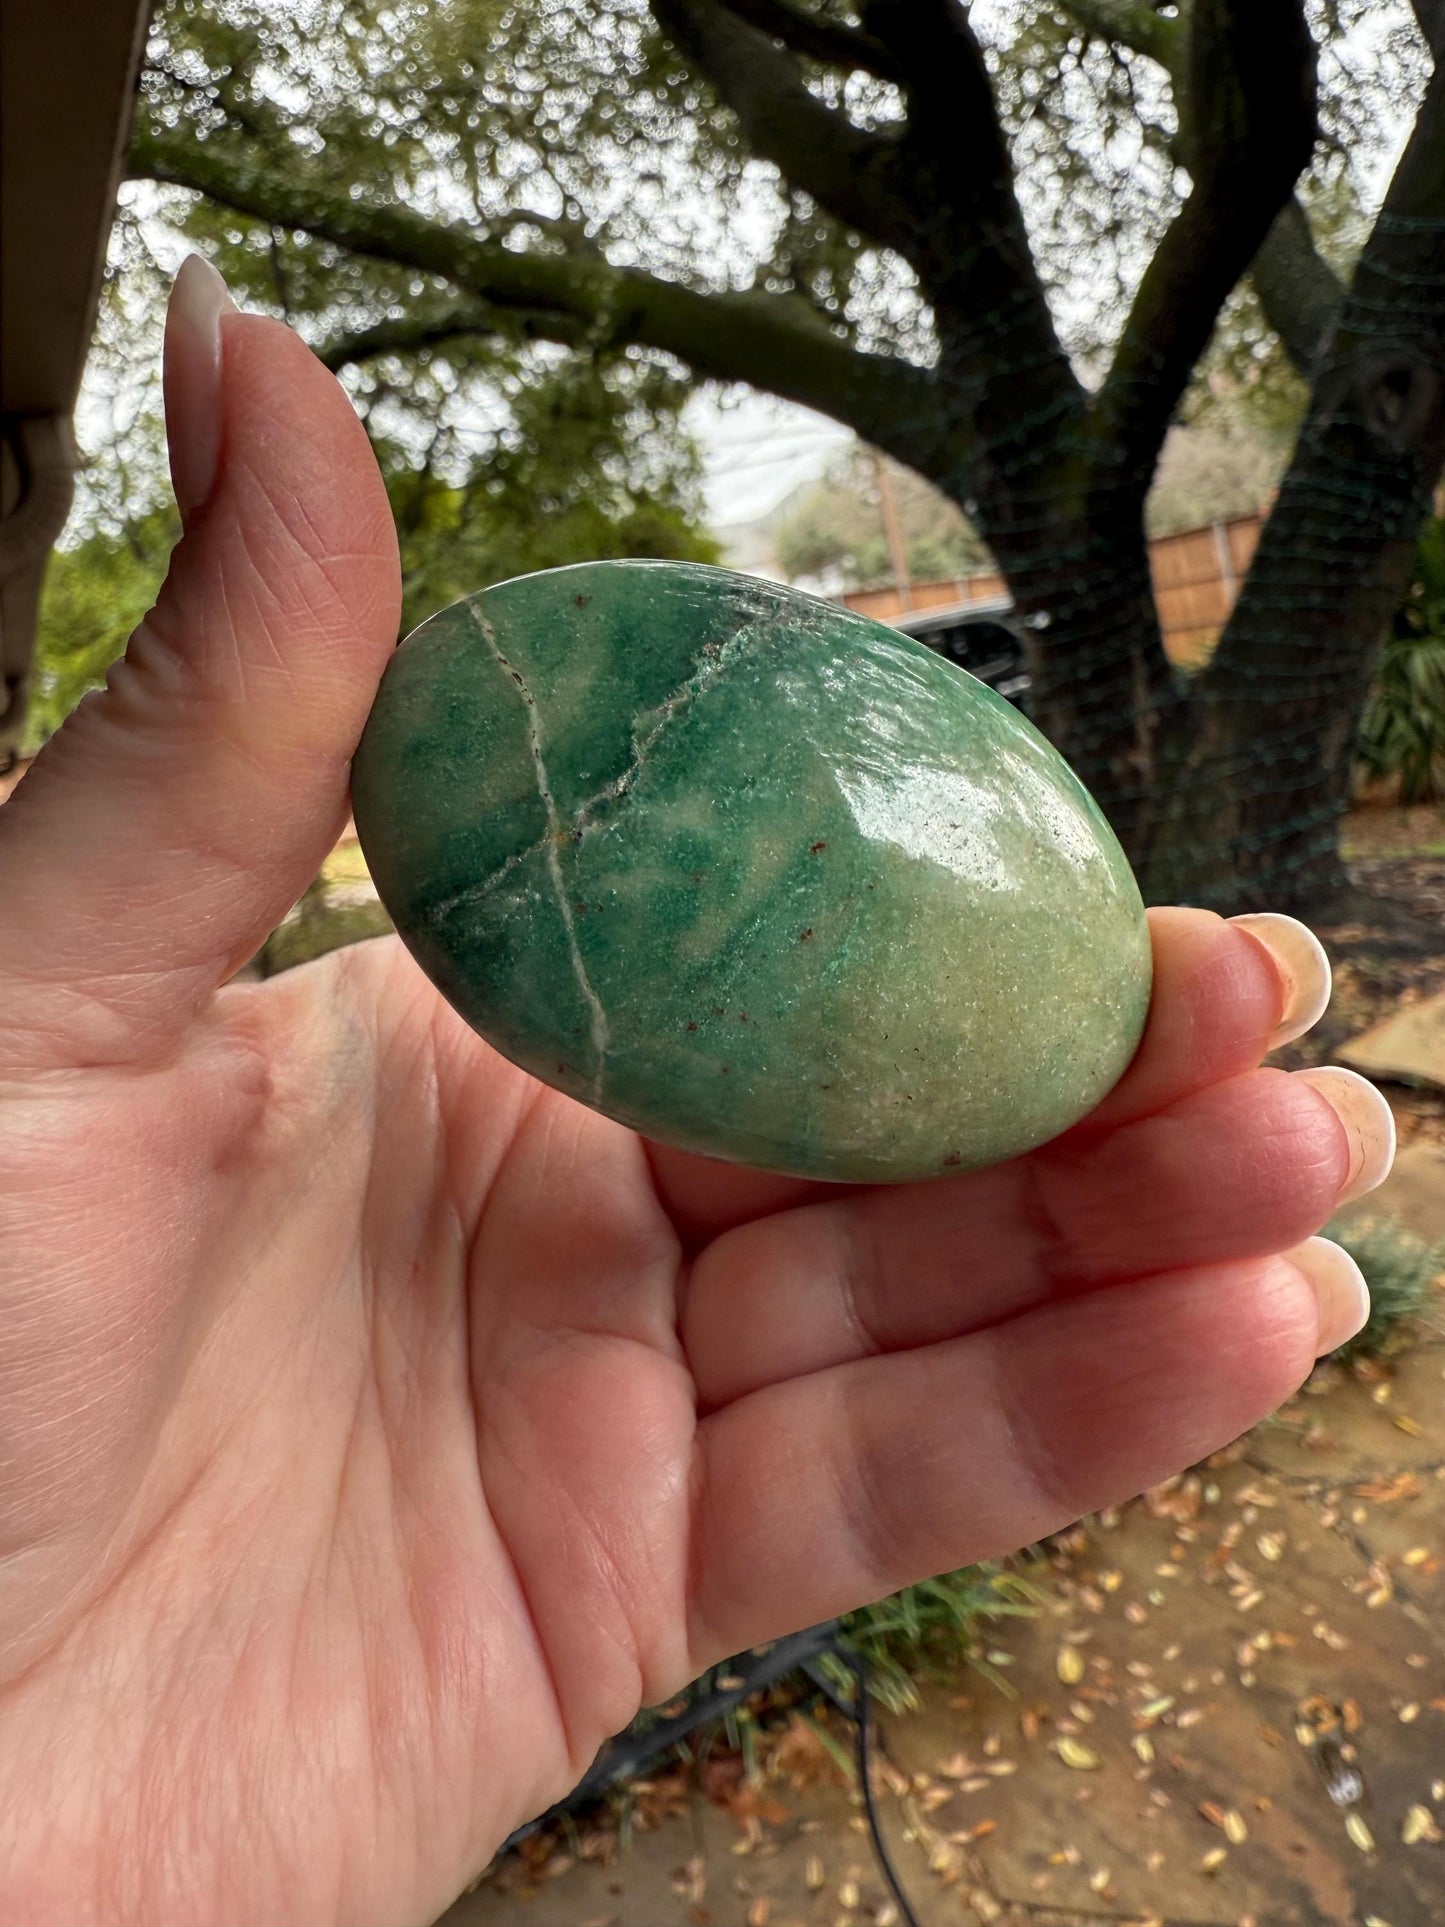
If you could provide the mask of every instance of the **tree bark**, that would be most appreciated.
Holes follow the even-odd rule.
[[[966,510],[991,546],[1025,622],[1036,719],[1097,794],[1154,899],[1179,897],[1231,907],[1303,904],[1340,881],[1336,826],[1347,796],[1355,725],[1379,640],[1406,584],[1416,535],[1445,455],[1445,66],[1436,74],[1343,308],[1289,191],[1308,148],[1310,51],[1296,0],[1197,0],[1176,19],[1142,0],[1066,0],[1086,27],[1139,45],[1174,75],[1194,189],[1145,276],[1104,390],[1088,396],[1061,348],[1022,219],[985,62],[960,0],[867,0],[857,30],[799,0],[653,0],[654,14],[733,109],[750,145],[831,212],[912,264],[934,315],[940,349],[934,367],[860,349],[789,294],[704,291],[579,252],[515,250],[401,206],[358,203],[317,179],[258,166],[233,144],[154,125],[136,134],[131,171],[200,191],[224,206],[432,276],[435,299],[328,347],[331,364],[476,333],[664,350],[718,380],[740,380],[823,411],[934,482]],[[1187,682],[1165,660],[1151,583],[1141,510],[1160,441],[1221,303],[1257,248],[1257,282],[1291,348],[1315,376],[1309,416],[1244,590],[1211,667]],[[902,123],[869,131],[810,89],[806,59],[892,73],[906,107]],[[1415,0],[1423,23],[1438,32],[1445,0]]]
[[[1445,71],[1436,71],[1332,335],[1324,348],[1305,424],[1236,608],[1210,665],[1194,684],[1144,855],[1149,893],[1223,905],[1306,905],[1343,884],[1337,825],[1349,799],[1354,738],[1360,709],[1388,623],[1407,586],[1418,536],[1445,460]]]
[[[1056,505],[1046,518],[1027,513],[1026,504],[1015,497],[984,519],[984,532],[1008,582],[1023,629],[1030,678],[1029,715],[1069,762],[1100,804],[1136,867],[1147,853],[1153,803],[1165,774],[1162,758],[1183,697],[1182,684],[1163,651],[1143,529],[1138,517],[1091,511],[1087,504],[1066,519]]]

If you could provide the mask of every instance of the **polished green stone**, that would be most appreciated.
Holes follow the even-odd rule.
[[[699,565],[615,561],[515,578],[439,612],[402,643],[385,675],[353,767],[354,819],[379,893],[413,955],[449,1000],[497,1049],[542,1080],[659,1140],[763,1168],[841,1180],[900,1180],[943,1174],[1007,1158],[1054,1136],[1087,1113],[1119,1077],[1139,1041],[1150,990],[1150,955],[1139,890],[1099,809],[1046,741],[995,693],[921,646],[876,623],[789,589]]]

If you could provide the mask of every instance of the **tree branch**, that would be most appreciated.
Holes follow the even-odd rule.
[[[1241,688],[1253,703],[1300,701],[1299,663],[1309,662],[1311,691],[1342,682],[1349,696],[1339,712],[1342,727],[1352,727],[1374,655],[1407,582],[1419,535],[1445,462],[1445,67],[1437,66],[1318,365],[1308,413],[1239,601],[1199,686],[1216,715],[1239,707]]]
[[[723,0],[723,4],[739,19],[795,52],[844,70],[863,70],[888,81],[900,78],[897,64],[886,42],[862,29],[830,22],[786,0]]]
[[[462,339],[493,336],[513,343],[546,340],[573,347],[586,347],[589,337],[587,323],[558,314],[505,309],[486,301],[472,299],[454,302],[433,311],[392,317],[357,331],[335,336],[313,349],[319,359],[333,371],[388,355],[416,353]]]
[[[1251,276],[1266,321],[1277,333],[1294,368],[1303,375],[1310,375],[1345,295],[1344,285],[1316,249],[1307,217],[1297,198],[1292,195],[1278,215],[1252,265]]]
[[[1120,457],[1120,468],[1146,484],[1174,407],[1208,342],[1223,302],[1253,260],[1311,153],[1315,138],[1314,51],[1298,0],[1194,0],[1180,111],[1181,141],[1194,184],[1162,239],[1141,281],[1095,410],[1095,432]]]
[[[520,251],[477,240],[464,230],[399,206],[357,201],[307,182],[296,172],[282,176],[180,132],[139,127],[133,136],[129,174],[186,188],[238,212],[321,238],[343,249],[435,276],[472,298],[454,310],[452,334],[474,333],[491,316],[515,317],[517,330],[572,345],[647,346],[674,355],[705,379],[745,382],[833,417],[906,463],[937,473],[947,447],[958,457],[957,425],[944,422],[932,373],[890,356],[852,349],[796,297],[758,292],[704,292],[636,270],[615,268],[597,257]],[[387,323],[328,350],[338,361],[442,340],[434,310],[427,316]]]
[[[984,59],[961,0],[862,0],[863,30],[886,46],[906,99],[907,119],[897,131],[867,133],[809,93],[797,61],[739,18],[735,0],[650,0],[653,15],[697,71],[712,83],[736,115],[752,149],[777,164],[787,180],[840,219],[911,263],[933,311],[941,348],[933,400],[938,424],[915,431],[944,452],[943,462],[913,461],[960,499],[976,451],[1017,453],[1024,425],[1057,420],[1083,405],[1082,391],[1059,344],[1015,194],[1010,157]]]
[[[1182,50],[1186,29],[1181,18],[1159,15],[1146,0],[1061,0],[1062,8],[1091,36],[1113,41],[1157,61],[1172,73]]]
[[[1433,57],[1438,61],[1445,57],[1445,0],[1411,0],[1412,10],[1422,36]]]
[[[1046,309],[1014,188],[1012,162],[984,56],[961,0],[866,0],[865,17],[878,33],[885,32],[901,72],[909,111],[899,153],[914,230],[901,250],[919,271],[933,296],[949,289],[977,304],[979,297],[1016,302],[1026,287]]]
[[[1315,246],[1308,218],[1297,198],[1292,195],[1272,224],[1249,270],[1267,322],[1277,332],[1295,369],[1308,376],[1321,343],[1344,296],[1344,287]],[[1174,79],[1181,118],[1186,106],[1183,77],[1189,50],[1184,20],[1161,16],[1139,0],[1062,0],[1067,10],[1086,30],[1158,61]],[[1423,15],[1433,5],[1445,20],[1445,0],[1412,0],[1425,32]]]
[[[910,225],[910,209],[897,172],[897,138],[891,134],[867,131],[854,124],[843,110],[826,105],[809,90],[796,60],[770,37],[715,0],[649,0],[658,25],[690,63],[714,87],[736,117],[754,154],[775,163],[792,186],[805,192],[838,219],[885,246],[894,247]]]

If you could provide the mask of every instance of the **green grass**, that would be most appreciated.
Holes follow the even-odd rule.
[[[1376,844],[1347,837],[1341,839],[1341,854],[1346,861],[1377,859],[1382,860],[1435,859],[1445,856],[1445,841],[1402,839],[1398,842],[1383,842]]]
[[[917,1679],[955,1672],[961,1664],[974,1666],[1002,1685],[999,1667],[987,1657],[985,1629],[996,1620],[1035,1614],[1045,1595],[1024,1575],[998,1565],[975,1565],[921,1583],[843,1617],[842,1641],[868,1663],[871,1690],[882,1703],[896,1712],[918,1704]],[[837,1668],[841,1684],[852,1678],[844,1667]]]
[[[263,975],[269,977],[312,960],[348,944],[389,933],[394,926],[379,902],[337,904],[330,902],[324,880],[310,887],[294,914],[271,933],[257,958]]]
[[[370,874],[359,844],[348,842],[339,845],[330,853],[322,867],[322,875],[328,883],[349,884],[365,884],[370,882]]]
[[[1331,1221],[1323,1233],[1343,1246],[1357,1262],[1371,1292],[1371,1314],[1362,1331],[1331,1355],[1345,1361],[1362,1356],[1381,1355],[1399,1348],[1416,1325],[1438,1326],[1431,1302],[1435,1296],[1433,1280],[1445,1266],[1445,1245],[1432,1245],[1386,1217],[1359,1217]]]

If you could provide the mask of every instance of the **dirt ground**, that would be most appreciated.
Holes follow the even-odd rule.
[[[1445,1280],[1431,1324],[1391,1362],[1323,1367],[1288,1408],[1207,1465],[1061,1536],[1032,1569],[1045,1597],[1038,1616],[994,1627],[997,1683],[974,1672],[924,1687],[917,1712],[882,1718],[885,1751],[874,1778],[886,1835],[920,1923],[941,1927],[1438,1927],[1445,1919],[1445,1338]],[[795,1717],[768,1749],[755,1781],[725,1752],[696,1775],[668,1766],[638,1788],[631,1844],[607,1820],[508,1856],[445,1916],[445,1927],[896,1927],[900,1917],[874,1862],[855,1791],[809,1727]],[[1421,1127],[1385,1188],[1368,1202],[1429,1239],[1445,1238],[1445,1153]]]
[[[1308,917],[1331,956],[1335,985],[1330,1007],[1313,1031],[1278,1057],[1288,1069],[1332,1061],[1347,1041],[1404,1006],[1445,989],[1445,808],[1422,806],[1411,809],[1356,810],[1346,821],[1344,840],[1352,891],[1346,900]],[[1445,1145],[1445,1091],[1399,1084],[1389,1086],[1402,1145],[1420,1140]]]

